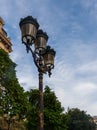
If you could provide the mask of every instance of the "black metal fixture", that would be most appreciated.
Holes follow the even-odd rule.
[[[38,129],[40,130],[44,130],[44,121],[43,106],[44,106],[43,103],[43,74],[47,73],[47,71],[49,76],[51,75],[51,71],[54,67],[54,60],[55,54],[56,52],[49,46],[47,46],[48,36],[46,32],[43,32],[43,30],[39,29],[39,25],[36,19],[35,20],[32,16],[28,16],[25,18],[21,19],[19,24],[20,26],[22,38],[22,43],[24,43],[26,45],[27,53],[30,51],[32,55],[34,62],[38,70],[39,74],[39,125]],[[31,47],[34,43],[34,49],[35,47],[34,52]]]

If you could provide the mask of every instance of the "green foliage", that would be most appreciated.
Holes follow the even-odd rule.
[[[65,118],[65,114],[63,114],[63,110],[64,110],[62,106],[61,108],[61,104],[58,100],[54,92],[52,91],[51,90],[47,85],[44,91],[44,122],[45,120],[44,125],[44,129],[49,130],[64,130],[66,129],[66,125],[65,125],[64,121],[66,117]],[[28,130],[31,130],[31,128],[35,130],[37,130],[38,122],[38,105],[39,91],[37,90],[30,90],[32,91],[28,92],[29,98],[28,98],[30,102],[31,106],[28,116],[27,120],[28,118],[28,121],[27,126]]]
[[[77,109],[72,109],[68,110],[68,114],[67,112],[68,116],[67,123],[68,129],[66,130],[95,130],[95,128],[96,130],[95,125],[91,116],[86,114],[86,112],[82,111],[80,111],[80,110],[76,108]]]
[[[95,130],[95,125],[91,116],[86,114],[86,112],[80,110],[76,108],[77,109],[69,109],[67,113],[64,113],[64,109],[61,105],[61,104],[57,98],[54,92],[53,92],[47,85],[44,90],[44,129],[49,130]],[[27,126],[28,130],[35,129],[33,130],[37,130],[38,122],[38,105],[39,91],[37,90],[30,90],[32,91],[28,92],[28,98],[31,104],[30,109],[28,113],[27,119],[28,121]]]
[[[16,74],[15,70],[16,64],[13,62],[12,61],[9,57],[9,56],[6,52],[1,49],[0,50],[0,84],[2,84],[2,86],[5,86],[9,81],[15,77],[16,77],[16,75],[15,72]]]
[[[61,104],[57,98],[54,92],[52,91],[51,90],[48,86],[45,87],[44,96],[44,117],[45,123],[44,121],[45,125],[45,129],[48,130],[52,130],[50,129],[57,130],[63,130],[63,129],[65,130],[66,126],[65,123],[61,122],[64,120],[62,119],[66,117],[62,115],[64,115],[63,113],[64,109],[65,108],[61,107]]]
[[[30,92],[26,92],[27,94],[27,98],[30,103],[29,112],[27,114],[27,120],[28,118],[27,126],[28,130],[35,129],[33,130],[37,130],[38,122],[38,103],[39,91],[36,89],[32,90],[31,88]]]
[[[28,102],[25,94],[23,89],[19,84],[18,80],[16,76],[16,72],[15,70],[16,64],[12,61],[7,53],[1,49],[0,50],[0,115],[6,114],[5,113],[10,115],[11,116],[16,115],[18,114],[20,119],[24,118],[27,112],[27,108],[29,103]]]
[[[57,98],[54,92],[52,91],[51,90],[48,86],[45,87],[44,96],[44,107],[50,110],[56,111],[60,113],[64,111],[64,109],[65,108],[61,107],[61,104]]]

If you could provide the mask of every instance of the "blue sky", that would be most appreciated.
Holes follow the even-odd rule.
[[[31,54],[26,54],[25,46],[21,42],[21,36],[19,27],[19,23],[20,19],[30,15],[37,19],[39,23],[41,28],[46,31],[49,37],[48,44],[52,46],[56,51],[55,68],[52,72],[51,78],[48,77],[48,75],[44,75],[44,88],[46,84],[55,92],[58,98],[61,102],[63,107],[66,109],[69,107],[72,108],[80,108],[81,110],[85,110],[89,114],[93,115],[97,115],[97,57],[97,0],[39,0],[19,0],[21,1],[15,0],[0,0],[0,16],[4,19],[5,23],[4,27],[7,32],[9,37],[10,37],[13,44],[13,51],[10,56],[14,62],[18,65],[16,69],[17,71],[17,76],[21,85],[23,86],[25,90],[29,90],[31,88],[38,88],[38,76],[37,69],[34,64],[32,59]]]

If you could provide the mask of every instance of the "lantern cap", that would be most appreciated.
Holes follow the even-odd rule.
[[[19,25],[21,29],[21,26],[24,24],[30,23],[35,25],[38,30],[39,26],[39,23],[38,25],[37,19],[36,19],[31,16],[28,16],[24,18],[21,18]]]
[[[55,49],[53,49],[49,46],[47,46],[46,51],[46,53],[49,53],[55,56],[56,55],[56,51],[53,50]]]
[[[46,32],[45,32],[41,29],[40,28],[37,32],[37,36],[35,37],[43,37],[47,40],[46,41],[48,40],[48,36]]]

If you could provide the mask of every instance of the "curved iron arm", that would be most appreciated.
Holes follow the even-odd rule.
[[[46,74],[47,71],[50,78],[51,74],[51,69],[49,69],[45,66],[41,67],[39,63],[39,60],[43,61],[42,60],[40,55],[39,58],[37,56],[35,52],[33,52],[32,48],[28,45],[26,45],[27,54],[30,50],[31,53],[35,64],[38,69],[38,71]]]
[[[30,51],[31,53],[35,64],[40,71],[41,68],[39,66],[37,60],[38,62],[38,59],[36,55],[33,51],[30,46],[26,45],[27,53]]]

